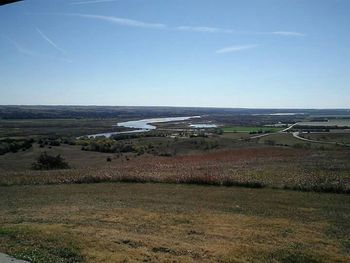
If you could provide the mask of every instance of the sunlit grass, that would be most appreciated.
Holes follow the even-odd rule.
[[[109,184],[56,185],[0,187],[1,228],[6,232],[0,238],[1,251],[16,255],[18,251],[39,251],[35,256],[58,255],[74,258],[81,256],[86,262],[111,262],[136,261],[167,262],[171,261],[186,262],[346,262],[348,258],[347,250],[349,230],[349,196],[345,195],[307,193],[268,189],[255,189],[201,186],[158,184]],[[30,250],[25,250],[26,245],[30,243]],[[54,260],[50,262],[76,262]],[[10,234],[11,243],[7,243]],[[38,260],[33,262],[46,262]]]

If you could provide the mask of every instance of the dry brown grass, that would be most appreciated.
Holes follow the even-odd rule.
[[[73,240],[86,262],[277,262],[349,262],[349,196],[341,195],[306,193],[266,189],[223,188],[203,186],[184,186],[161,184],[90,184],[83,185],[27,186],[0,187],[1,228],[30,229],[47,237],[60,237],[64,240]],[[4,247],[0,234],[0,248]],[[40,244],[45,247],[45,242]]]
[[[210,151],[205,153],[184,155],[172,157],[163,157],[147,155],[137,157],[129,155],[128,162],[124,157],[118,158],[112,155],[79,151],[74,147],[70,147],[68,152],[73,161],[73,168],[77,163],[80,168],[68,170],[54,171],[33,171],[27,170],[5,171],[0,174],[0,185],[45,184],[95,183],[102,182],[148,182],[171,183],[202,184],[233,186],[260,187],[282,188],[309,191],[350,193],[350,165],[348,161],[350,156],[348,151],[322,151],[275,147],[263,147]],[[112,156],[112,162],[106,163],[106,156]],[[66,157],[63,151],[55,150]],[[82,168],[82,164],[86,164],[86,168]]]

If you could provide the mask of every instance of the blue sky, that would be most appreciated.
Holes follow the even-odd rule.
[[[350,108],[350,1],[345,0],[114,0],[26,0],[15,4],[0,7],[0,104],[97,105],[195,106],[265,108]]]

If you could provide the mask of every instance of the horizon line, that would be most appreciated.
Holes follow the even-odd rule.
[[[226,109],[245,109],[268,110],[281,110],[279,109],[286,110],[348,110],[350,114],[350,108],[323,108],[313,107],[309,108],[295,107],[277,107],[273,108],[269,107],[231,107],[209,106],[182,106],[160,105],[113,105],[83,104],[0,104],[0,107],[9,106],[7,107],[30,106],[53,107],[57,107],[61,106],[68,107],[133,107],[137,108],[135,107],[164,108],[203,108]]]

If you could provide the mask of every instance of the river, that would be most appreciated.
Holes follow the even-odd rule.
[[[120,134],[128,134],[133,133],[148,132],[148,131],[156,129],[157,127],[150,124],[168,122],[179,121],[183,121],[195,118],[202,118],[199,116],[187,116],[185,117],[172,117],[158,118],[154,118],[138,120],[122,122],[116,124],[115,126],[122,127],[130,128],[135,130],[126,131],[120,132],[109,132],[96,134],[88,135],[88,137],[95,137],[104,136],[108,138],[109,137],[113,135]]]

